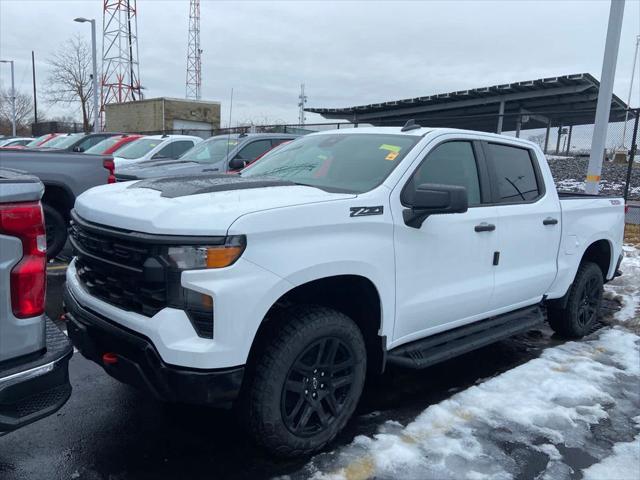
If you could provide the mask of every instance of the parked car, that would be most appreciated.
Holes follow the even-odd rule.
[[[72,152],[84,152],[89,148],[106,139],[116,136],[122,135],[121,133],[107,132],[102,132],[98,133],[91,133],[87,134],[83,133],[77,133],[63,134],[41,146],[38,148],[50,150],[62,150]]]
[[[143,137],[143,135],[133,134],[122,134],[120,135],[116,135],[105,139],[99,142],[90,148],[86,149],[84,153],[91,154],[108,155],[113,154],[131,142],[139,139]]]
[[[47,244],[47,256],[54,259],[65,245],[71,210],[78,195],[93,186],[115,182],[113,160],[111,156],[98,156],[62,151],[40,151],[36,153],[32,150],[25,149],[21,150],[0,149],[0,168],[11,168],[23,170],[39,178],[45,186],[45,190],[42,200],[46,224]]]
[[[46,252],[45,230],[42,207],[40,202],[45,186],[35,177],[26,175],[18,171],[0,168],[0,436],[56,412],[69,398],[71,391],[68,373],[68,362],[73,353],[73,348],[67,337],[45,316]]]
[[[32,137],[9,137],[0,139],[0,147],[23,146],[30,142],[34,140]]]
[[[544,154],[536,144],[518,138],[471,131],[423,128],[410,124],[402,128],[362,128],[310,134],[279,149],[236,176],[216,174],[125,182],[89,190],[76,200],[71,237],[76,256],[68,268],[65,294],[69,334],[79,351],[120,381],[140,387],[163,400],[222,406],[236,401],[254,439],[275,455],[304,455],[322,449],[342,430],[356,408],[367,374],[381,373],[387,365],[421,369],[539,325],[545,318],[545,308],[552,328],[563,337],[578,338],[589,332],[596,322],[605,283],[619,273],[624,225],[624,201],[614,197],[558,194]]]
[[[35,138],[30,142],[21,147],[16,146],[12,148],[36,148],[41,146],[60,135],[60,133],[48,133]]]
[[[152,159],[176,159],[196,144],[203,140],[199,137],[184,135],[166,135],[156,135],[146,136],[130,143],[118,151],[114,158],[116,169],[119,170],[125,166]]]
[[[293,140],[299,136],[294,134],[239,134],[214,136],[198,144],[175,160],[154,160],[138,163],[132,166],[118,169],[116,175],[119,181],[165,176],[188,175],[198,175],[202,173],[237,171],[254,161],[279,144]]]

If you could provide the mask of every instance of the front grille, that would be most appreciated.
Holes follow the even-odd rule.
[[[76,264],[77,274],[86,289],[95,297],[120,308],[147,316],[152,316],[168,305],[165,272],[154,267],[161,265],[154,258],[158,253],[158,247],[122,238],[114,230],[114,235],[109,235],[108,229],[102,228],[94,230],[74,221],[70,230],[70,239],[76,255]]]
[[[180,283],[181,271],[175,267],[171,267],[166,255],[167,248],[172,245],[224,244],[226,237],[188,237],[146,234],[139,232],[121,230],[84,221],[72,210],[72,223],[69,236],[76,258],[76,272],[81,282],[91,295],[119,308],[151,317],[167,306],[185,311],[197,334],[204,338],[213,338],[213,312],[203,310],[194,299],[200,300],[202,294],[183,288]]]

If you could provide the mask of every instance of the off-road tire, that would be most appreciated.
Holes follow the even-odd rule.
[[[67,222],[61,213],[50,205],[43,203],[43,209],[47,241],[47,249],[46,253],[48,259],[53,259],[58,255],[65,245],[67,238]]]
[[[366,374],[366,354],[365,343],[359,328],[350,318],[335,310],[319,306],[302,305],[292,307],[283,312],[276,329],[272,329],[273,334],[259,351],[251,368],[241,403],[241,411],[250,434],[255,439],[256,443],[277,456],[288,457],[308,455],[321,449],[331,442],[344,427],[354,412],[362,391]],[[295,423],[302,425],[304,410],[313,403],[317,408],[321,403],[322,412],[312,413],[308,423],[312,424],[310,429],[321,428],[316,433],[302,432],[295,433]],[[327,355],[319,354],[325,361],[315,362],[321,367],[314,370],[310,360],[323,348],[327,351]],[[323,424],[320,414],[327,415],[329,400],[335,407],[336,414]],[[333,387],[344,381],[346,371],[350,372],[350,387]],[[300,375],[298,371],[304,360],[304,369],[309,368],[309,377]],[[298,388],[301,383],[303,390],[298,393],[288,389],[291,384]],[[291,415],[301,401],[300,415]],[[339,367],[347,363],[353,365],[346,370]],[[343,360],[351,355],[352,361]],[[332,360],[335,368],[329,366]],[[341,402],[335,400],[340,396]],[[303,397],[304,391],[309,393]]]
[[[548,319],[553,330],[558,334],[566,338],[581,338],[590,332],[597,320],[602,302],[603,288],[603,275],[599,266],[591,262],[583,262],[580,266],[570,290],[566,304],[563,308],[554,307],[553,305],[548,308]]]

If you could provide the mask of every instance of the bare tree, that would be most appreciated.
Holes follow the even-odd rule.
[[[48,85],[46,92],[49,102],[53,104],[79,105],[82,114],[83,128],[86,132],[91,130],[90,120],[93,116],[93,105],[91,99],[93,94],[92,73],[92,62],[91,51],[87,43],[81,37],[77,36],[66,41],[48,62],[51,68],[51,72],[48,78]]]
[[[546,136],[545,134],[539,134],[537,135],[533,135],[528,137],[527,139],[532,142],[537,144],[541,147],[540,148],[544,149],[545,140]]]
[[[16,131],[22,134],[28,134],[30,131],[30,125],[33,118],[33,108],[31,96],[20,91],[16,91],[15,107],[16,111]],[[12,99],[10,90],[2,90],[0,93],[0,130],[3,133],[10,133],[12,120]]]

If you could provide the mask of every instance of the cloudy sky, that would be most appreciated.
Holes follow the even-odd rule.
[[[222,101],[224,124],[228,121],[229,91],[234,88],[233,124],[239,121],[296,122],[299,84],[305,82],[310,106],[327,107],[369,103],[585,71],[600,77],[609,6],[609,1],[346,1],[225,1],[201,0],[201,42],[203,50],[203,99]],[[71,21],[76,15],[99,19],[101,27],[101,0],[0,0],[0,58],[16,60],[16,89],[31,92],[30,51],[35,50],[39,89],[46,85],[48,56],[66,40],[79,33],[89,38],[89,26]],[[189,0],[138,0],[138,24],[140,75],[147,97],[184,97],[185,79]],[[640,0],[627,0],[614,92],[626,100],[631,73],[635,37],[640,33]],[[42,109],[51,115],[78,114],[47,105],[44,98],[38,98]],[[10,86],[8,65],[0,66],[0,88]],[[632,104],[640,105],[640,82],[637,75]],[[322,121],[322,117],[308,113],[307,122]]]

